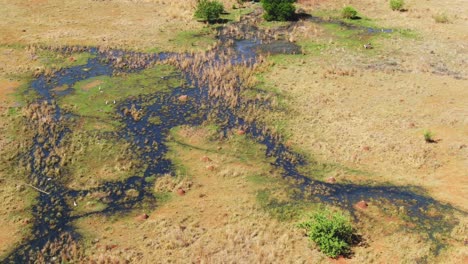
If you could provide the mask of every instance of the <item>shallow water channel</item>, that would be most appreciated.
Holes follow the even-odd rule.
[[[129,98],[115,108],[120,109],[134,105],[138,109],[145,109],[145,115],[137,121],[117,110],[124,127],[118,133],[119,137],[130,142],[148,166],[142,176],[134,176],[120,182],[109,182],[94,189],[78,191],[68,189],[60,183],[47,177],[43,170],[45,165],[33,166],[37,161],[33,153],[40,150],[47,159],[49,152],[46,145],[60,145],[65,134],[74,132],[65,127],[58,132],[54,127],[46,127],[47,137],[43,140],[34,139],[29,155],[29,162],[33,168],[29,177],[30,184],[44,191],[39,193],[36,203],[33,207],[33,226],[31,236],[14,250],[3,262],[25,263],[37,260],[39,251],[46,262],[60,262],[54,251],[45,247],[55,241],[58,248],[70,246],[70,239],[63,239],[63,233],[70,234],[73,240],[79,241],[80,235],[73,230],[72,221],[91,214],[113,213],[131,209],[143,200],[154,200],[150,184],[144,179],[152,175],[160,175],[171,172],[173,168],[172,163],[165,156],[168,150],[166,140],[170,130],[175,127],[183,125],[198,126],[214,115],[220,127],[225,131],[240,127],[245,128],[245,133],[259,143],[266,146],[266,156],[275,157],[272,165],[282,171],[283,176],[296,180],[296,184],[302,192],[296,199],[305,199],[341,207],[354,213],[354,204],[361,200],[381,201],[397,207],[403,207],[408,217],[423,231],[433,238],[436,233],[449,231],[455,223],[450,218],[452,208],[418,192],[411,188],[391,186],[364,186],[347,183],[327,183],[313,179],[313,175],[302,175],[298,168],[307,163],[305,159],[287,147],[260,124],[246,121],[236,113],[236,109],[226,106],[218,100],[210,98],[207,87],[198,85],[200,81],[183,72],[188,86],[174,88],[170,91]],[[31,83],[31,88],[38,92],[40,104],[51,104],[58,97],[67,95],[71,89],[59,92],[53,91],[54,87],[65,85],[72,87],[76,82],[103,75],[110,76],[116,70],[107,58],[109,53],[102,53],[95,49],[89,51],[97,56],[84,65],[61,70],[51,77],[41,76]],[[72,214],[73,208],[69,202],[96,191],[107,192],[106,207],[103,211],[76,216]],[[232,48],[232,63],[252,63],[256,59],[258,49],[269,49],[256,40],[236,40]],[[298,48],[282,42],[271,45],[275,52],[284,51],[294,53]],[[53,121],[58,124],[63,123],[68,117],[58,106],[54,105]],[[163,62],[175,54],[153,54],[145,59],[149,64],[153,61]],[[130,198],[125,196],[125,190],[138,189],[138,195]],[[430,208],[434,208],[443,214],[431,215],[427,213]],[[112,56],[132,56],[132,54],[115,51]],[[182,103],[176,99],[182,95],[187,95],[188,100]],[[160,118],[158,124],[150,123],[150,116]],[[144,67],[132,71],[141,71]],[[158,148],[149,147],[154,145]]]

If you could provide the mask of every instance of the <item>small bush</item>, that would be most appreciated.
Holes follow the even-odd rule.
[[[403,9],[404,4],[404,0],[390,0],[390,6],[393,11],[402,11]]]
[[[299,227],[306,229],[308,238],[317,244],[317,245],[324,254],[330,257],[336,257],[340,255],[344,255],[350,253],[350,246],[352,242],[353,229],[348,219],[342,213],[332,213],[329,211],[322,211],[312,215],[311,219],[300,224]]]
[[[212,1],[208,0],[200,0],[197,5],[197,7],[194,16],[198,19],[212,23],[219,19],[220,15],[224,12],[224,7],[222,3],[216,0]]]
[[[295,11],[295,6],[292,4],[297,1],[295,0],[262,0],[261,2],[264,10],[265,10],[264,18],[268,21],[285,21],[290,20],[294,17]]]
[[[424,134],[424,140],[428,143],[434,143],[435,141],[433,137],[434,135],[431,131],[427,130],[429,131],[425,131]]]
[[[449,23],[449,19],[447,15],[444,13],[438,13],[440,14],[433,15],[433,19],[434,19],[436,23]]]
[[[357,12],[353,7],[349,6],[348,6],[344,8],[343,8],[341,13],[342,17],[343,18],[348,19],[352,19],[357,17]]]

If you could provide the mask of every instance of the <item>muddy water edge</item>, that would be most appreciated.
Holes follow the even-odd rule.
[[[80,234],[75,231],[71,223],[77,219],[94,214],[112,214],[129,210],[139,206],[142,201],[153,203],[157,202],[149,182],[144,179],[154,175],[161,175],[173,172],[173,164],[165,156],[168,150],[166,142],[170,129],[183,125],[197,126],[206,123],[216,123],[225,134],[234,129],[242,129],[249,136],[267,148],[266,155],[275,158],[274,166],[300,190],[296,198],[332,205],[354,212],[354,204],[361,200],[373,200],[404,209],[410,220],[417,224],[417,230],[425,232],[436,242],[437,250],[441,248],[440,238],[457,224],[451,215],[455,209],[424,195],[416,188],[388,186],[363,186],[354,184],[336,183],[331,184],[314,180],[312,175],[303,175],[298,168],[307,162],[303,157],[284,145],[280,135],[275,134],[245,114],[254,108],[266,111],[269,106],[268,101],[241,98],[241,91],[250,84],[244,77],[255,71],[255,67],[264,60],[258,51],[265,53],[299,53],[300,47],[283,40],[277,40],[272,36],[279,32],[264,32],[255,26],[259,19],[257,14],[252,14],[238,23],[230,24],[219,30],[218,43],[214,49],[202,54],[147,54],[90,48],[77,48],[97,55],[84,65],[61,70],[51,75],[41,75],[30,85],[39,95],[39,99],[26,108],[26,115],[31,130],[36,132],[29,152],[24,154],[22,160],[28,171],[28,183],[41,191],[32,209],[33,223],[31,235],[4,259],[1,263],[22,263],[41,262],[54,263],[85,258],[80,246]],[[69,190],[60,179],[63,173],[61,157],[56,150],[64,144],[64,137],[73,132],[69,128],[73,120],[71,114],[61,109],[54,100],[71,92],[71,88],[64,91],[53,91],[54,87],[65,85],[71,87],[77,82],[98,76],[111,76],[121,72],[130,73],[140,71],[157,63],[170,64],[178,68],[188,84],[168,91],[129,98],[117,105],[117,115],[124,125],[122,129],[112,135],[131,143],[134,150],[147,167],[141,176],[132,176],[123,181],[109,182],[88,190]],[[107,205],[104,210],[78,215],[72,214],[75,200],[94,192],[101,192],[107,195],[102,201]],[[145,114],[136,119],[125,110],[133,107]],[[129,198],[125,192],[131,189],[137,190],[137,194]],[[232,76],[215,73],[223,70],[236,73]],[[150,117],[159,117],[158,125],[150,121]],[[429,214],[430,209],[435,209],[442,214]],[[186,96],[187,100],[179,101],[180,96]],[[73,48],[59,50],[68,53]]]

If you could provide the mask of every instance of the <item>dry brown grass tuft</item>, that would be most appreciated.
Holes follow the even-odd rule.
[[[185,192],[190,190],[193,186],[193,182],[185,178],[183,179],[177,178],[171,175],[163,175],[156,180],[154,188],[154,191],[158,193],[159,192],[176,192],[180,189],[184,190]]]
[[[183,54],[171,58],[167,61],[172,65],[177,67],[183,71],[188,73],[192,79],[197,81],[198,85],[203,86],[207,86],[209,95],[215,98],[222,99],[222,102],[232,107],[238,106],[241,102],[240,97],[243,90],[253,86],[256,82],[254,76],[257,67],[263,62],[263,58],[259,58],[257,63],[249,66],[246,61],[240,65],[233,64],[230,57],[229,50],[223,53],[217,49],[214,50],[200,54],[194,54],[193,58],[188,57]]]
[[[125,116],[131,116],[135,121],[139,121],[144,115],[144,111],[141,109],[136,109],[135,105],[133,104],[130,109],[129,109],[125,107],[122,111]]]

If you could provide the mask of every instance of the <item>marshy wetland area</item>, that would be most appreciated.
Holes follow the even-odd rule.
[[[351,0],[247,1],[221,0],[225,10],[214,20],[202,22],[196,10],[204,0],[0,0],[0,245],[0,263],[468,263],[468,2],[464,0]],[[294,2],[294,15],[278,22],[268,16],[268,2]]]

